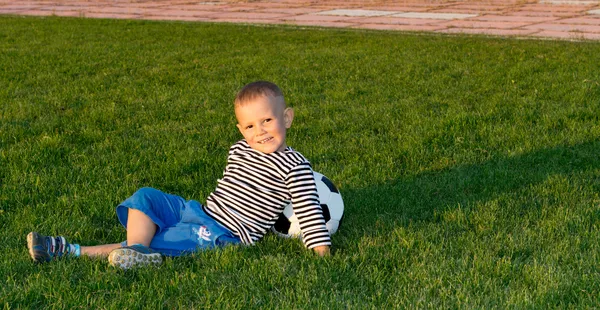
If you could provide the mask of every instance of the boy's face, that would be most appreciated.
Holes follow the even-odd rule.
[[[292,108],[286,108],[282,97],[261,96],[249,102],[236,106],[235,111],[236,117],[238,122],[237,126],[240,131],[250,146],[254,149],[266,154],[278,151],[282,151],[287,147],[286,142],[286,131],[291,125],[294,114]]]

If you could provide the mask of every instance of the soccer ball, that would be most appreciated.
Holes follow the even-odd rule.
[[[342,197],[337,188],[333,183],[333,182],[323,175],[317,172],[313,172],[321,206],[326,223],[326,225],[330,235],[334,234],[338,229],[343,216],[344,208]],[[301,237],[301,232],[298,220],[293,210],[291,202],[285,209],[271,229],[275,234],[285,237]]]

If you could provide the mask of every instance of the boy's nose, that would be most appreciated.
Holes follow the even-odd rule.
[[[266,132],[262,126],[256,126],[255,129],[255,135],[258,136],[263,134],[266,133]]]

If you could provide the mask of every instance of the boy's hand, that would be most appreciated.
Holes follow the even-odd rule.
[[[318,255],[322,257],[331,255],[330,254],[330,247],[325,245],[323,246],[318,246],[314,248],[313,247],[314,252],[318,254]]]

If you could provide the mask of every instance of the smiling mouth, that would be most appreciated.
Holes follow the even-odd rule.
[[[273,138],[274,137],[271,137],[258,141],[259,144],[263,144],[268,142],[272,140]]]

